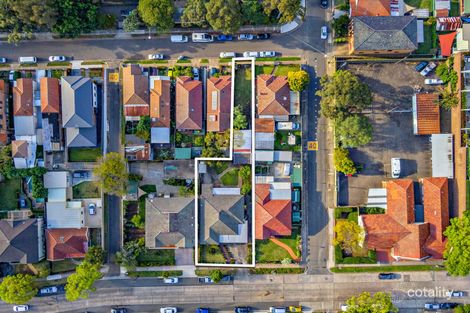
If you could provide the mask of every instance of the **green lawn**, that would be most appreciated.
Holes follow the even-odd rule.
[[[426,23],[424,23],[424,42],[419,44],[418,48],[416,51],[417,54],[433,54],[434,50],[437,46],[437,41],[436,24],[434,23],[430,24]]]
[[[405,3],[409,5],[410,6],[417,8],[426,8],[430,10],[431,12],[432,8],[432,0],[405,0]]]
[[[200,245],[199,252],[200,250],[200,262],[203,263],[218,263],[222,264],[226,263],[226,261],[219,247],[220,246],[214,245],[209,246],[205,245]]]
[[[157,250],[147,250],[143,253],[142,253],[137,257],[138,265],[141,266],[171,266],[175,265],[175,251],[172,249],[159,249]]]
[[[64,272],[74,271],[77,266],[77,264],[74,264],[72,261],[68,260],[61,260],[63,261],[58,261],[50,262],[51,266],[51,274],[63,273]]]
[[[252,91],[251,84],[251,69],[241,68],[236,70],[235,77],[235,94],[234,105],[242,107],[242,113],[247,108],[251,108],[251,95]]]
[[[301,141],[301,132],[299,131],[277,131],[275,134],[275,139],[274,148],[275,150],[290,151],[296,151],[296,152],[300,151],[301,147],[300,145]],[[288,142],[288,136],[290,132],[296,136],[296,144],[294,145],[290,145],[286,142]]]
[[[268,239],[266,240],[256,240],[256,259],[258,263],[280,263],[283,259],[287,258],[291,258],[288,252]],[[294,230],[292,236],[277,238],[282,242],[286,244],[300,257],[300,252],[297,246],[297,238],[298,232]]]
[[[457,0],[451,0],[451,8],[449,14],[450,12],[450,16],[460,16],[460,8],[459,1]]]
[[[255,70],[255,72],[256,76],[262,74],[272,74],[274,67],[273,65],[256,65]]]
[[[74,199],[95,198],[99,198],[100,196],[100,192],[99,188],[96,184],[95,182],[90,181],[86,181],[74,186],[73,187],[73,197]]]
[[[102,152],[101,148],[69,148],[69,161],[72,162],[96,162],[97,158],[101,156]]]
[[[470,208],[470,180],[467,180],[466,183],[466,202],[467,210],[469,210]]]
[[[176,270],[172,271],[129,271],[128,274],[129,277],[169,277],[182,276],[183,272],[180,270]]]
[[[228,186],[237,186],[238,184],[238,174],[239,170],[235,168],[225,173],[220,179],[223,185]]]
[[[12,210],[17,209],[18,205],[18,194],[20,193],[21,185],[21,179],[17,178],[13,179],[8,179],[0,183],[0,197],[1,201],[0,208],[2,210]]]
[[[296,64],[294,65],[290,64],[292,65],[280,65],[276,66],[275,70],[274,75],[279,76],[287,76],[288,72],[292,71],[296,71],[300,70],[300,65]]]
[[[220,174],[228,168],[229,164],[228,162],[217,162],[215,166],[212,167],[215,169],[215,170],[217,174]]]

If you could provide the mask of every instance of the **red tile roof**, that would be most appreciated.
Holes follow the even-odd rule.
[[[13,86],[13,116],[33,116],[33,80],[29,78],[23,78],[21,79],[17,79],[15,88]]]
[[[257,184],[255,189],[256,191],[256,201],[255,214],[256,218],[255,225],[255,238],[263,240],[273,236],[284,236],[291,235],[292,225],[292,204],[291,200],[270,200],[269,184]]]
[[[231,76],[221,76],[219,77],[211,77],[207,82],[207,131],[219,132],[223,132],[230,128],[231,99]]]
[[[146,115],[149,115],[149,106],[125,106],[124,109],[124,114],[125,116],[134,117],[138,117]]]
[[[146,161],[150,160],[150,153],[151,149],[150,144],[146,143],[147,144],[129,144],[125,146],[125,157],[130,161]]]
[[[28,151],[29,145],[27,141],[25,140],[13,140],[11,144],[12,146],[12,157],[15,158],[27,158],[28,156]]]
[[[40,86],[41,108],[41,113],[59,113],[60,107],[60,93],[59,80],[56,78],[43,77],[40,81]]]
[[[68,229],[46,229],[47,259],[51,261],[67,259],[68,258],[83,258],[87,252],[88,246],[88,233],[87,228],[75,229]]]
[[[181,130],[202,130],[202,101],[202,83],[187,76],[177,77],[176,84],[176,129]]]
[[[286,76],[275,76],[267,74],[262,74],[257,77],[258,114],[259,115],[272,115],[276,116],[281,115],[289,115],[290,111],[290,90]]]
[[[350,6],[351,16],[390,16],[390,0],[350,0]]]
[[[154,80],[154,84],[151,90],[150,99],[150,115],[152,122],[152,127],[170,127],[171,123],[170,108],[170,88],[171,82],[168,80]]]
[[[436,11],[436,16],[434,17],[448,17],[449,15],[449,10],[447,9],[436,9],[438,10],[434,10]]]
[[[275,127],[275,123],[273,118],[256,118],[255,121],[255,132],[262,133],[274,133]]]
[[[440,114],[439,107],[437,104],[439,97],[438,93],[420,93],[416,95],[417,133],[419,135],[425,135],[436,134],[440,133]]]
[[[131,64],[123,68],[123,103],[125,107],[137,107],[137,109],[125,110],[125,116],[134,116],[149,115],[149,84],[148,77],[143,75],[142,71],[139,65],[135,64]]]

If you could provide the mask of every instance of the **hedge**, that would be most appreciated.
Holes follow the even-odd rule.
[[[212,269],[196,269],[195,272],[196,276],[202,276],[200,277],[210,276],[212,271],[216,269],[216,268]],[[221,269],[220,268],[217,270],[220,270],[224,276],[227,275],[233,275],[237,272],[235,270]]]
[[[334,273],[350,273],[373,272],[394,272],[417,271],[443,271],[446,269],[442,266],[430,265],[426,265],[404,265],[400,266],[398,265],[382,266],[360,267],[336,267],[330,268],[330,271]]]
[[[335,219],[340,219],[343,212],[344,213],[350,213],[355,211],[357,209],[354,207],[336,207],[334,210],[334,215]]]
[[[250,274],[301,274],[305,272],[305,268],[253,268],[255,269],[250,269]]]
[[[181,276],[183,275],[183,271],[177,270],[173,270],[175,271],[129,271],[126,276],[133,277],[170,277]]]
[[[361,214],[383,214],[385,213],[385,209],[380,207],[365,207],[360,209]]]

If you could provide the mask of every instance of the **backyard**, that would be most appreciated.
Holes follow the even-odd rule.
[[[76,199],[97,198],[101,197],[100,196],[100,192],[99,188],[96,184],[95,182],[89,181],[85,181],[73,186],[73,198]]]
[[[282,260],[287,259],[293,259],[287,251],[268,239],[264,240],[256,240],[256,263],[281,263]],[[296,255],[300,257],[300,252],[298,248],[299,242],[299,229],[293,229],[291,236],[281,237],[277,238],[277,239],[291,248]]]
[[[238,171],[237,167],[226,172],[220,179],[223,185],[226,186],[237,186],[238,184],[238,175],[239,169]]]
[[[1,209],[4,210],[15,210],[18,206],[18,195],[21,189],[21,179],[17,178],[13,179],[8,179],[0,183],[0,199],[2,199],[1,204],[2,202]]]
[[[101,148],[69,148],[69,161],[72,162],[96,162],[97,158],[101,156],[102,154]]]
[[[435,49],[437,48],[437,43],[436,22],[430,23],[427,20],[424,24],[424,42],[419,44],[418,48],[416,51],[417,54],[433,54]]]
[[[250,68],[243,67],[236,69],[235,78],[235,92],[234,105],[240,107],[243,113],[250,117],[251,114],[251,101],[252,93],[251,82],[251,78],[252,72]]]

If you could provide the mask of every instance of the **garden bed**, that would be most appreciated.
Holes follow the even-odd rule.
[[[175,259],[175,251],[172,249],[160,249],[156,250],[147,250],[137,256],[138,266],[172,266],[176,264]]]
[[[301,140],[301,132],[299,131],[277,131],[275,134],[275,138],[274,149],[277,150],[288,151],[299,152],[301,148],[300,142]],[[289,134],[293,134],[295,137],[295,144],[293,145],[289,145],[288,142],[288,138]]]
[[[290,268],[258,268],[250,269],[250,274],[258,275],[269,274],[302,274],[306,271],[305,270],[304,268],[292,268],[288,267]]]
[[[51,274],[56,274],[61,273],[74,271],[78,264],[73,263],[71,260],[63,260],[61,261],[56,261],[50,262],[51,268]]]

